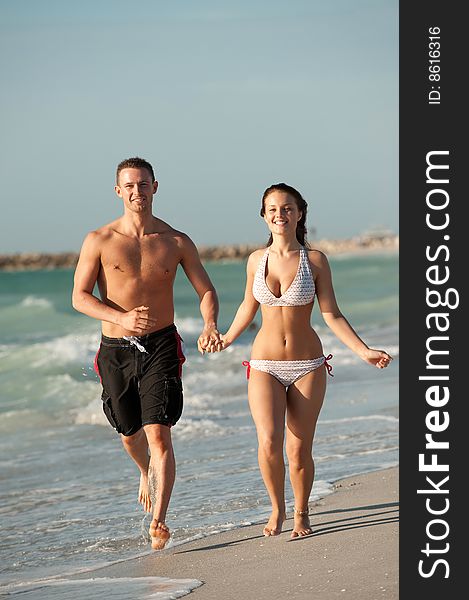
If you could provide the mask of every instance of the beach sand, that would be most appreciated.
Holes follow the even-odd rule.
[[[165,549],[133,560],[125,561],[86,573],[86,577],[135,577],[148,577],[152,576],[196,580],[204,582],[187,596],[196,600],[281,600],[290,599],[332,600],[336,598],[356,600],[398,599],[398,568],[399,468],[395,467],[342,479],[334,484],[335,492],[316,502],[310,504],[314,535],[290,541],[292,518],[287,519],[282,535],[266,539],[262,534],[262,524],[245,526]]]

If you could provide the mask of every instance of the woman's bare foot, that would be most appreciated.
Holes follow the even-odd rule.
[[[151,512],[152,503],[150,495],[148,477],[141,474],[140,479],[139,489],[138,496],[138,501],[142,506],[145,512]]]
[[[291,534],[291,538],[302,537],[309,535],[313,533],[310,523],[309,516],[309,511],[307,510],[301,511],[294,508],[294,526],[293,530]]]
[[[265,537],[278,535],[281,533],[282,529],[283,522],[285,521],[285,514],[276,514],[272,513],[272,514],[263,530],[263,533]]]
[[[163,549],[170,537],[170,532],[168,528],[164,523],[160,521],[155,518],[150,525],[149,533],[151,537],[151,543],[152,549],[159,550]]]

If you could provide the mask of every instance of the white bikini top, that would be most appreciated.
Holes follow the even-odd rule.
[[[268,287],[265,278],[266,265],[269,253],[269,248],[267,248],[259,263],[254,279],[252,292],[255,299],[261,304],[273,306],[297,306],[309,304],[314,300],[315,292],[315,285],[306,248],[300,247],[300,257],[297,272],[290,286],[280,297],[276,297]]]

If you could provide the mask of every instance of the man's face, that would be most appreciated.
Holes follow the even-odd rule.
[[[118,196],[122,198],[125,207],[133,212],[143,212],[151,210],[152,200],[153,196],[156,192],[158,185],[157,181],[152,182],[152,178],[150,172],[144,168],[125,168],[120,171],[117,185],[115,186],[115,190]]]

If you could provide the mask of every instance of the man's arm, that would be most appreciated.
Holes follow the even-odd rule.
[[[181,242],[182,250],[182,255],[181,264],[185,273],[199,297],[201,314],[204,321],[204,328],[198,340],[198,348],[201,353],[220,350],[222,346],[219,333],[217,327],[217,323],[219,308],[218,297],[215,289],[206,271],[201,262],[196,246],[188,236],[184,235]]]
[[[153,325],[155,321],[148,316],[148,307],[141,306],[127,312],[123,312],[109,306],[92,294],[96,284],[101,265],[101,256],[100,249],[102,241],[100,234],[96,232],[92,232],[87,235],[82,246],[74,277],[74,285],[72,295],[72,305],[74,309],[90,317],[118,325],[133,334],[140,335]]]

